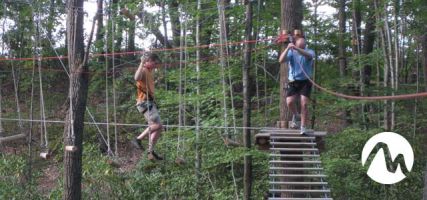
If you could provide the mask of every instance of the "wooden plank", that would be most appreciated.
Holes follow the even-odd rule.
[[[317,148],[270,148],[270,150],[275,151],[293,151],[291,152],[298,151],[296,152],[305,151],[315,152],[320,151]]]
[[[316,143],[312,142],[270,142],[271,145],[283,145],[296,146],[300,146],[304,145],[313,146],[317,145]]]
[[[305,136],[298,136],[300,137],[294,136],[271,136],[270,138],[271,140],[276,139],[294,140],[315,140],[315,137]]]
[[[274,178],[275,177],[279,177],[281,178],[286,177],[290,177],[307,178],[326,178],[327,176],[323,174],[270,174],[269,176]]]
[[[280,193],[284,192],[291,193],[330,193],[330,190],[329,189],[321,190],[312,190],[306,189],[308,190],[300,189],[270,189],[269,191],[272,193]]]
[[[284,132],[278,131],[261,131],[260,133],[264,134],[269,133],[271,135],[301,135],[299,130],[295,130],[295,131]],[[303,135],[312,136],[318,136],[316,137],[326,136],[327,134],[327,132],[325,131],[315,131],[312,133],[308,133]]]
[[[317,160],[318,161],[301,161],[285,160],[273,160],[269,161],[270,163],[275,164],[321,164],[321,161]]]
[[[323,168],[311,167],[312,168],[308,167],[271,167],[268,169],[272,170],[276,170],[293,171],[321,171],[325,170]]]
[[[334,200],[331,198],[312,198],[314,197],[308,198],[293,198],[295,197],[289,198],[274,197],[271,197],[267,199],[270,200]]]
[[[298,157],[296,158],[300,157],[311,158],[317,158],[321,156],[317,154],[270,154],[270,157],[294,157],[292,158]]]
[[[321,186],[329,184],[326,182],[269,182],[270,185],[301,185],[306,186],[304,185],[311,186],[315,185],[317,186]]]
[[[15,140],[21,139],[26,137],[26,134],[18,134],[16,135],[4,137],[0,137],[0,143],[5,142],[7,142]]]

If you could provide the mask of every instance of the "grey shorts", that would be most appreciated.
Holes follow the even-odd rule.
[[[154,124],[152,123],[160,124],[161,122],[160,116],[156,105],[155,103],[149,101],[147,102],[143,102],[136,105],[139,112],[143,114],[144,116],[144,117],[149,124]]]

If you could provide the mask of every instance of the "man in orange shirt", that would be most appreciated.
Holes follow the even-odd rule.
[[[132,140],[132,143],[139,148],[142,149],[141,140],[148,136],[149,142],[148,150],[147,155],[149,160],[163,160],[163,158],[154,152],[154,147],[161,134],[162,130],[162,126],[160,116],[155,102],[154,91],[154,79],[152,74],[153,69],[157,67],[161,62],[157,54],[148,54],[140,58],[141,62],[134,76],[136,82],[137,92],[137,103],[136,105],[139,112],[143,114],[148,124],[148,126],[136,139]]]

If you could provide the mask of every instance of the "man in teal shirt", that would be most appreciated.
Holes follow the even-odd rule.
[[[289,42],[288,46],[282,54],[280,55],[279,60],[280,63],[284,62],[288,62],[289,66],[288,77],[289,82],[287,88],[287,96],[286,101],[288,106],[293,114],[291,128],[297,128],[297,123],[299,116],[301,119],[301,134],[305,134],[309,133],[313,131],[306,128],[307,121],[308,115],[308,104],[311,91],[312,85],[308,78],[312,76],[313,66],[313,59],[315,55],[313,50],[306,48],[305,39],[303,38],[297,38],[295,44]],[[296,99],[300,96],[301,98],[301,115],[298,114],[295,103]]]

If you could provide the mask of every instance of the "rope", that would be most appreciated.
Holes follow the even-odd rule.
[[[201,48],[211,48],[223,46],[235,46],[247,43],[253,43],[273,40],[275,38],[263,38],[265,39],[255,40],[244,40],[231,42],[220,44],[215,43],[211,44],[202,45],[196,46],[191,46],[171,48],[162,48],[147,50],[134,51],[120,52],[102,53],[92,54],[91,57],[95,57],[112,56],[113,54],[118,55],[137,55],[137,54],[141,55],[148,52],[160,52],[173,51],[177,51]],[[68,56],[61,56],[58,54],[53,46],[52,42],[50,42],[51,45],[55,52],[56,56],[52,56],[44,57],[40,58],[43,60],[52,60],[57,59],[61,60],[64,59],[68,59]],[[11,57],[13,58],[6,57],[4,58],[0,58],[0,61],[31,61],[35,59],[34,57],[20,58]],[[49,37],[49,41],[51,41]]]
[[[84,122],[84,124],[91,125],[115,125],[119,126],[138,127],[147,127],[147,125],[136,124],[128,123],[117,123],[97,122]],[[241,127],[235,126],[237,127],[217,126],[199,126],[199,128],[204,129],[235,129],[233,128],[240,129],[260,130],[264,128],[266,127]],[[58,123],[63,124],[67,122],[63,120],[50,120],[32,119],[34,120],[28,119],[21,119],[22,123],[23,122],[41,122],[45,121],[47,123]],[[176,128],[195,129],[196,127],[197,126],[184,125],[186,126],[172,125],[163,125],[164,127],[169,128]],[[16,118],[0,118],[0,120],[9,121],[19,121],[20,119]]]
[[[331,95],[342,98],[346,99],[355,100],[394,100],[411,99],[427,97],[427,92],[415,93],[398,95],[390,96],[356,96],[348,95],[332,91],[328,89],[321,86],[312,80],[308,74],[307,74],[302,65],[300,61],[298,61],[299,66],[306,77],[315,87]]]

